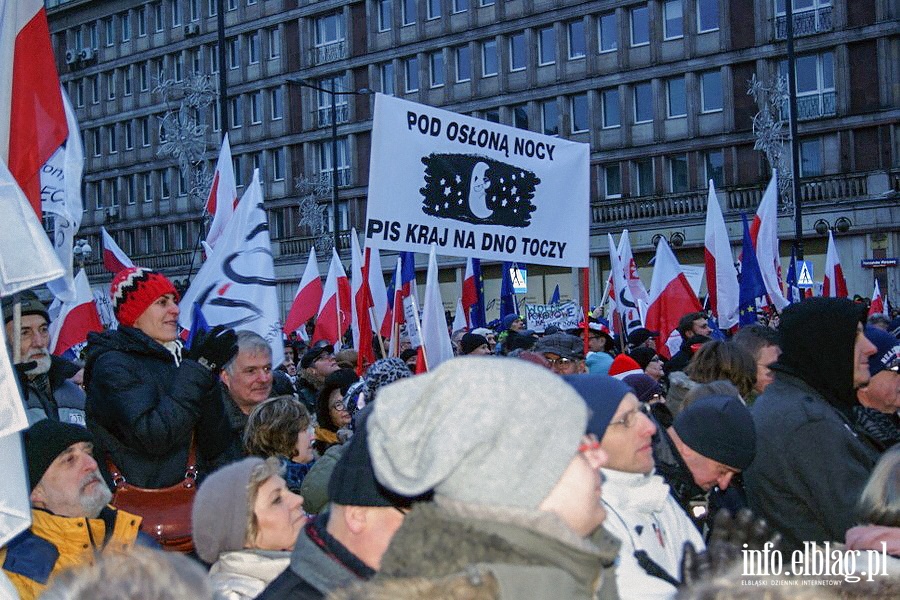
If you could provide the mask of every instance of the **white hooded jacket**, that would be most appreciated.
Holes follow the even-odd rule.
[[[242,550],[223,553],[209,571],[209,578],[216,592],[228,600],[250,600],[257,597],[270,583],[288,567],[291,553],[287,551]]]

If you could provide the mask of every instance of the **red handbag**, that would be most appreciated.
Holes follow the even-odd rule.
[[[165,488],[153,489],[143,488],[127,483],[126,479],[107,454],[107,465],[113,481],[114,493],[111,504],[116,508],[142,517],[141,530],[155,539],[165,550],[186,553],[193,551],[191,520],[192,507],[197,488],[196,483],[197,476],[195,443],[192,436],[185,476],[181,482]]]

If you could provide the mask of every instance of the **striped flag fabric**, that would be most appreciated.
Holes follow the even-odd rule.
[[[671,358],[671,353],[666,343],[672,334],[678,335],[676,330],[680,317],[687,313],[701,310],[701,305],[666,240],[663,236],[657,246],[650,291],[650,302],[647,313],[646,327],[651,330],[661,332],[656,341],[656,352],[666,358]]]
[[[214,217],[205,241],[210,248],[214,248],[234,213],[238,200],[236,181],[233,168],[233,161],[227,132],[224,136],[217,163],[211,188],[205,206],[206,212]]]
[[[822,295],[825,297],[833,297],[844,298],[848,297],[848,288],[842,270],[840,258],[837,251],[833,236],[833,232],[829,231]]]
[[[309,258],[293,301],[284,322],[283,333],[289,334],[302,328],[307,321],[316,315],[322,298],[323,289],[314,246],[310,250]]]
[[[721,328],[728,329],[738,323],[739,286],[728,232],[722,211],[714,188],[713,181],[709,179],[707,211],[706,215],[704,244],[705,270],[710,307]]]
[[[131,260],[121,249],[116,243],[105,227],[101,227],[101,233],[103,253],[103,263],[107,271],[116,274],[125,269],[130,268],[135,266]]]

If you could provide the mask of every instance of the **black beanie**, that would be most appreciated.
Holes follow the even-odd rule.
[[[754,459],[756,450],[756,433],[753,418],[746,406],[735,396],[713,395],[696,400],[678,414],[674,421],[673,426],[677,434],[685,444],[700,455],[736,469],[745,470]]]
[[[64,423],[48,419],[44,419],[37,422],[24,432],[24,442],[30,481],[30,490],[34,489],[54,460],[71,445],[80,442],[94,442],[93,438],[89,431],[83,427],[74,424]]]
[[[21,304],[21,316],[37,314],[43,316],[48,323],[50,322],[49,313],[44,305],[33,291],[29,290],[25,290],[19,294],[19,300]],[[4,324],[10,322],[13,318],[13,312],[16,296],[10,295],[2,299],[2,308]]]
[[[461,351],[463,355],[467,355],[483,345],[488,345],[488,341],[484,336],[472,333],[467,333],[462,336],[460,343]]]

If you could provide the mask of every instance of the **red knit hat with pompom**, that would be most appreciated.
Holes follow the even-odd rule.
[[[116,274],[111,284],[110,293],[116,318],[120,324],[131,327],[146,309],[160,297],[166,294],[174,294],[177,302],[179,295],[171,281],[163,275],[148,269],[137,267],[132,267],[121,271]]]

